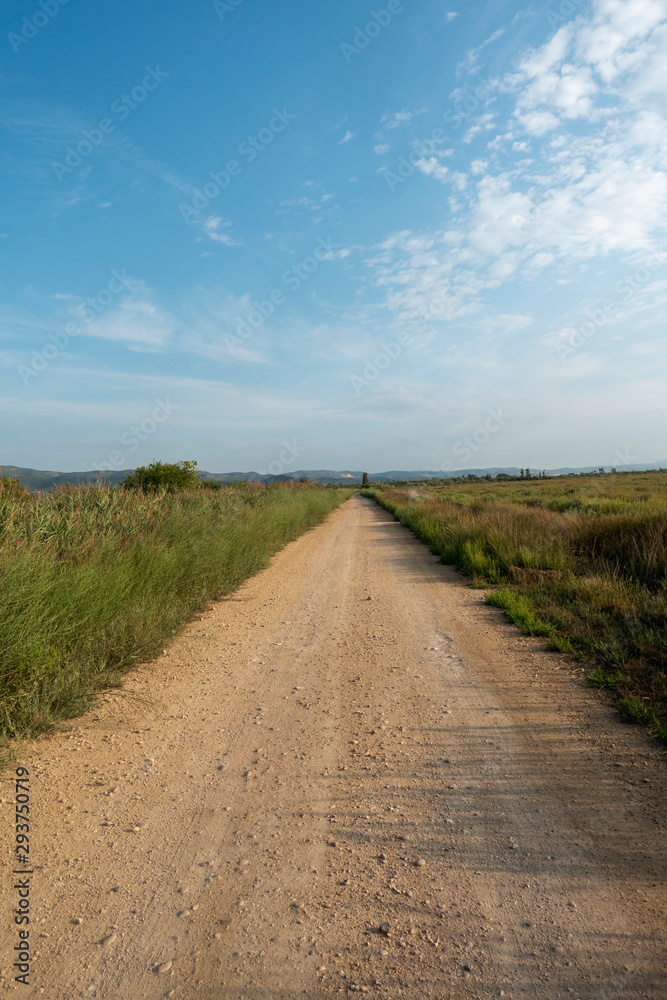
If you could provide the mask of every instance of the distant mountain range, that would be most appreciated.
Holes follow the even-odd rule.
[[[90,483],[102,479],[110,485],[117,485],[123,481],[131,469],[101,473],[95,470],[84,472],[73,472],[43,471],[6,465],[0,468],[0,475],[17,479],[30,490],[50,490],[56,485]],[[215,480],[223,483],[243,481],[256,482],[294,481],[303,477],[322,484],[361,485],[363,473],[358,471],[312,470],[300,470],[282,475],[261,475],[255,472],[210,473],[202,470],[199,475],[205,480]],[[451,478],[473,474],[479,476],[504,474],[517,477],[521,470],[517,467],[490,467],[445,472],[431,471],[402,471],[396,470],[379,473],[369,473],[369,481],[412,481]],[[547,475],[561,475],[597,472],[601,468],[610,473],[612,466],[587,466],[575,468],[569,467],[547,470]],[[619,466],[617,471],[632,472],[667,469],[667,460],[655,463]]]

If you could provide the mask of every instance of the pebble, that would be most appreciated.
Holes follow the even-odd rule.
[[[379,925],[379,932],[386,936],[389,936],[391,929],[389,922],[384,922]]]
[[[103,947],[112,943],[116,940],[116,933],[112,932],[103,938],[100,943]]]
[[[327,841],[327,846],[332,847],[330,848],[335,848],[339,845],[338,844],[336,840],[331,840]]]
[[[81,925],[83,922],[83,918],[79,917],[77,917],[72,920],[73,925]]]
[[[167,972],[171,970],[173,963],[170,959],[169,961],[163,963],[157,966],[155,971],[159,974]]]
[[[415,860],[414,865],[416,867],[421,867],[425,866],[426,862],[424,858],[419,858]]]
[[[187,917],[191,915],[191,911],[189,909],[185,909],[178,912],[177,915],[180,918]]]

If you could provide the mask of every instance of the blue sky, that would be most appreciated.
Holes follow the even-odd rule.
[[[663,0],[564,0],[550,4],[416,0],[269,3],[265,0],[68,0],[6,0],[0,13],[3,126],[0,309],[2,463],[48,469],[128,468],[154,460],[194,459],[208,471],[289,471],[297,468],[444,469],[500,465],[617,465],[664,460],[667,263],[667,2]]]

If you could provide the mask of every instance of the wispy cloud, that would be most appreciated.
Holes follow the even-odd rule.
[[[75,193],[81,195],[98,159],[135,168],[139,173],[155,177],[167,185],[188,196],[194,191],[194,186],[172,166],[149,155],[142,147],[131,140],[117,127],[66,179],[66,183],[59,182],[52,164],[61,161],[69,146],[82,140],[84,130],[96,129],[98,122],[88,118],[75,108],[55,105],[43,101],[4,98],[0,103],[0,120],[5,127],[22,145],[22,154],[14,160],[11,154],[6,154],[5,159],[10,170],[20,171],[23,177],[27,176],[36,184],[52,188],[54,197],[61,205],[76,204]]]
[[[164,349],[173,339],[180,327],[178,319],[160,307],[144,282],[135,280],[128,283],[130,291],[111,308],[85,327],[86,336],[122,343],[131,350],[155,352]],[[78,318],[82,301],[71,309],[72,317]]]
[[[381,121],[381,127],[387,130],[392,130],[409,124],[418,112],[404,109],[398,112],[387,113],[382,116]]]
[[[229,246],[238,246],[239,244],[235,242],[229,231],[232,225],[231,220],[224,221],[221,217],[215,216],[211,216],[206,219],[203,224],[206,235],[211,239],[222,244]]]
[[[626,4],[597,0],[591,12],[564,26],[540,48],[526,52],[518,59],[518,70],[506,76],[503,87],[512,101],[505,126],[469,166],[469,173],[454,172],[437,151],[415,163],[421,172],[439,182],[456,185],[457,199],[451,202],[453,222],[444,230],[420,234],[404,232],[385,242],[372,262],[377,285],[391,290],[386,303],[402,315],[416,308],[422,297],[446,292],[442,316],[450,319],[483,306],[485,294],[517,279],[532,281],[536,275],[557,269],[561,277],[566,269],[613,254],[630,255],[653,245],[667,224],[667,178],[663,169],[667,153],[667,118],[657,108],[665,83],[655,70],[659,51],[667,59],[667,4],[653,0]],[[496,120],[487,113],[478,115],[465,140],[482,142],[484,133]],[[530,160],[524,159],[526,135],[540,139]],[[453,228],[460,234],[454,247],[446,236]]]

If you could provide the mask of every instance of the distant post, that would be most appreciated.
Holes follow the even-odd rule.
[[[368,477],[368,473],[364,472],[363,474],[362,481],[362,485],[364,486],[368,486],[369,482]]]

